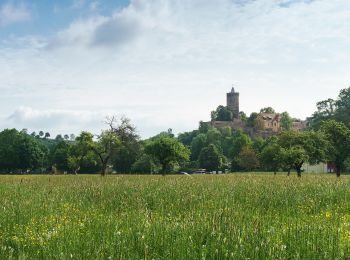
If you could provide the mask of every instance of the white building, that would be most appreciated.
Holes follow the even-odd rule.
[[[306,173],[326,173],[328,172],[328,168],[326,163],[320,163],[315,165],[311,165],[307,163],[306,163],[302,166],[302,170]]]

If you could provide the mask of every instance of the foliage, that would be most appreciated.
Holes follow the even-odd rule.
[[[192,130],[194,131],[181,133],[178,136],[178,140],[183,144],[186,146],[190,146],[194,138],[198,135],[200,131],[198,130]],[[206,130],[205,132],[207,132]]]
[[[238,165],[244,170],[251,171],[259,166],[259,161],[255,152],[253,149],[246,147],[244,147],[240,152],[238,156]]]
[[[250,127],[254,127],[256,118],[258,117],[258,113],[254,112],[253,113],[252,112],[247,120],[246,125],[246,126]]]
[[[317,110],[312,116],[310,120],[310,124],[313,129],[320,129],[322,122],[329,120],[335,120],[344,123],[349,129],[350,125],[350,87],[341,90],[336,100],[330,99],[325,100],[317,103]]]
[[[210,171],[218,171],[223,165],[225,160],[219,149],[213,144],[211,144],[208,146],[203,148],[200,153],[199,158],[199,166]]]
[[[194,138],[193,139],[191,143],[191,160],[195,161],[198,160],[199,155],[201,151],[207,144],[207,138],[206,134],[201,133]]]
[[[336,110],[335,117],[337,121],[342,122],[349,128],[350,126],[350,86],[349,88],[343,89],[340,92],[338,98],[336,102]]]
[[[177,164],[183,161],[188,161],[190,154],[190,150],[174,138],[168,137],[160,137],[155,140],[148,142],[145,147],[145,152],[149,155],[157,162],[161,165],[161,171],[163,175],[171,170],[173,165]]]
[[[340,122],[336,122],[334,119],[329,121],[324,121],[321,126],[321,130],[324,134],[327,141],[329,145],[326,153],[328,161],[334,163],[336,167],[337,176],[339,177],[342,170],[344,170],[345,162],[350,156],[350,131],[344,124]]]
[[[143,154],[141,157],[136,160],[132,166],[132,171],[135,173],[142,173],[147,174],[152,173],[157,173],[161,171],[161,166],[155,162],[151,156],[147,154]]]
[[[102,176],[106,175],[107,171],[108,164],[109,164],[111,160],[113,155],[114,155],[121,144],[120,140],[117,135],[113,132],[109,130],[104,130],[97,138],[97,142],[93,142],[92,139],[88,140],[87,146],[91,147],[91,149],[99,158],[102,166],[101,173]]]
[[[292,146],[288,148],[285,148],[283,155],[283,161],[284,165],[288,170],[288,176],[290,173],[290,169],[295,169],[297,172],[298,177],[301,177],[301,168],[304,163],[308,161],[309,158],[307,153],[303,147],[299,145],[295,145],[297,146]]]
[[[284,151],[282,147],[275,142],[272,142],[264,147],[260,155],[260,161],[263,167],[267,170],[271,170],[275,172],[276,173],[279,169],[283,167]]]
[[[253,126],[256,131],[263,130],[264,130],[265,126],[263,119],[259,116],[256,118],[255,119],[253,125]]]
[[[281,112],[280,124],[283,130],[287,130],[287,131],[291,129],[293,120],[292,119],[289,114],[288,112],[283,112],[282,114]]]
[[[9,172],[16,171],[24,172],[39,169],[43,170],[45,166],[45,162],[47,154],[47,149],[42,145],[30,136],[25,133],[19,132],[14,129],[6,129],[0,133],[0,170],[4,171],[8,170]]]
[[[211,112],[211,120],[214,121],[232,121],[233,117],[233,114],[229,108],[225,106],[219,105],[216,110]]]
[[[199,133],[207,133],[207,131],[211,128],[209,123],[201,121],[199,123],[199,127],[198,129]]]
[[[249,148],[252,144],[253,143],[251,139],[248,135],[244,133],[240,130],[236,131],[234,131],[232,138],[233,147],[230,147],[229,152],[231,158],[238,156],[239,154],[243,149],[244,148]]]
[[[70,157],[70,153],[71,145],[65,141],[61,140],[50,152],[50,157],[51,165],[55,166],[59,171],[68,171],[70,167],[68,165],[68,158]]]
[[[284,162],[285,166],[289,169],[293,168],[297,171],[299,178],[301,175],[301,169],[303,164],[307,162],[314,164],[325,161],[326,151],[327,147],[327,143],[323,135],[320,133],[312,131],[299,132],[297,131],[286,131],[281,133],[278,140],[278,144],[285,149],[285,158]]]
[[[260,111],[260,113],[272,113],[270,114],[276,113],[274,109],[271,107],[264,107],[266,108],[262,108]]]
[[[246,123],[248,119],[247,115],[242,111],[239,112],[239,117],[242,122]]]

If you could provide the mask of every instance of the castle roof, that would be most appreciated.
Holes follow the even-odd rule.
[[[259,116],[264,120],[269,121],[273,121],[271,122],[277,121],[277,123],[280,119],[280,114],[276,113],[259,113]]]

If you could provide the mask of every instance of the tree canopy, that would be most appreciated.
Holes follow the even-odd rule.
[[[173,166],[182,162],[185,162],[189,160],[190,150],[184,146],[184,145],[174,138],[168,137],[160,137],[150,141],[146,144],[145,149],[146,154],[148,154],[157,162],[161,165],[161,171],[164,176],[167,172],[171,172]]]
[[[211,119],[214,121],[232,121],[233,117],[233,113],[232,112],[228,107],[220,105],[221,106],[218,106],[216,110],[211,112]]]

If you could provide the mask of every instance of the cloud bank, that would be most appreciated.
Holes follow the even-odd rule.
[[[8,40],[13,45],[0,48],[0,89],[3,94],[1,98],[3,117],[11,116],[12,122],[36,126],[57,127],[61,125],[73,126],[78,130],[83,129],[97,131],[102,127],[96,123],[100,114],[124,114],[132,118],[143,136],[148,136],[171,127],[177,132],[197,127],[198,121],[209,119],[210,111],[220,104],[225,104],[225,95],[233,83],[241,94],[241,109],[249,113],[270,105],[280,112],[288,110],[294,116],[304,118],[313,112],[317,101],[337,95],[339,89],[347,87],[349,83],[350,62],[346,54],[350,52],[350,28],[348,24],[350,13],[350,2],[346,0],[279,0],[261,0],[257,1],[229,0],[208,1],[192,0],[185,1],[175,0],[133,0],[124,8],[117,9],[110,15],[93,12],[87,16],[76,18],[65,28],[50,35],[30,36]],[[76,120],[77,124],[67,123],[58,116],[77,118],[73,111],[85,111],[92,114],[90,122]],[[23,106],[33,108],[32,115],[38,110],[50,111],[39,117],[31,116],[26,119]],[[62,111],[72,111],[69,116]]]

